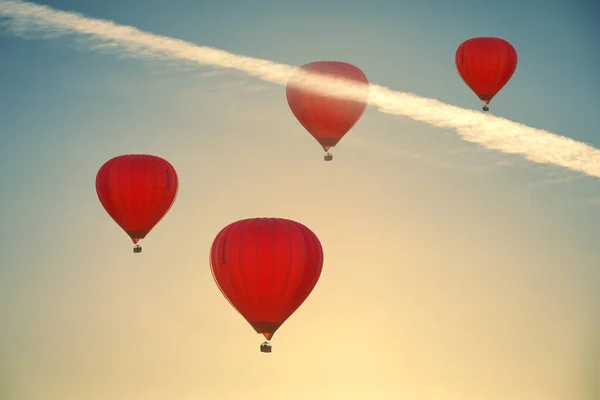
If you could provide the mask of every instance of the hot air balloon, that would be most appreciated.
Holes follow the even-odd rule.
[[[210,250],[210,262],[213,278],[225,297],[256,331],[267,339],[260,347],[261,352],[271,353],[270,341],[277,330],[307,298],[315,286],[321,274],[323,262],[323,251],[319,240],[312,231],[300,223],[291,220],[279,218],[250,218],[231,223],[220,231],[214,240]]]
[[[483,111],[489,111],[489,104],[492,99],[506,84],[511,78],[516,68],[518,60],[516,51],[510,43],[503,39],[491,37],[479,37],[466,40],[458,47],[455,57],[456,66],[459,74],[463,80],[476,95],[484,102]]]
[[[287,101],[292,112],[303,127],[316,139],[326,152],[325,161],[331,161],[333,157],[329,152],[356,123],[364,112],[367,104],[369,92],[369,84],[365,75],[358,67],[344,62],[326,61],[308,63],[297,70],[323,75],[347,79],[355,83],[364,84],[364,97],[359,101],[327,96],[302,87],[297,74],[291,76],[286,87]]]
[[[169,162],[159,157],[150,155],[133,154],[114,157],[105,163],[99,170],[96,177],[96,189],[99,200],[106,211],[112,218],[130,237],[135,245],[133,251],[135,253],[140,253],[142,249],[138,242],[145,237],[170,209],[176,197],[178,189],[178,178],[175,170]]]

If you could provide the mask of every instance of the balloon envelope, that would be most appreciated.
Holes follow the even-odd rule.
[[[353,82],[364,84],[364,90],[363,97],[357,101],[323,95],[302,87],[298,75],[291,75],[286,87],[286,96],[290,109],[300,123],[321,145],[325,151],[336,145],[347,132],[353,127],[363,114],[367,104],[369,92],[369,83],[364,73],[357,67],[349,63],[332,61],[318,61],[301,66],[298,71],[314,73],[321,75],[347,79]]]
[[[276,218],[251,218],[232,223],[221,230],[215,238],[210,250],[210,262],[213,278],[223,294],[234,308],[238,311],[257,332],[269,340],[277,330],[307,298],[315,286],[321,274],[323,262],[323,252],[319,239],[310,229],[300,223],[286,219]]]
[[[136,154],[114,157],[105,163],[99,170],[96,177],[96,189],[99,200],[106,211],[112,218],[131,238],[133,242],[137,244],[139,240],[143,239],[164,216],[173,204],[178,190],[178,178],[175,170],[169,162],[157,156]]]
[[[508,82],[516,69],[518,58],[516,51],[512,45],[504,39],[489,37],[470,38],[464,42],[458,47],[455,57],[456,66],[459,74],[463,80],[469,87],[485,104],[489,104],[492,99]]]

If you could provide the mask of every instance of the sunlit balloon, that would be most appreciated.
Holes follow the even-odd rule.
[[[178,189],[178,178],[175,170],[169,162],[157,156],[135,154],[115,157],[105,163],[99,170],[96,177],[96,189],[99,200],[106,211],[117,224],[127,233],[134,243],[134,253],[141,253],[141,246],[137,243],[146,236],[165,215],[174,203]]]
[[[286,89],[287,101],[292,112],[300,123],[318,142],[326,152],[325,158],[326,162],[332,160],[332,156],[329,152],[357,122],[365,111],[369,94],[369,84],[365,75],[358,67],[344,62],[326,61],[308,63],[297,70],[321,75],[347,79],[355,83],[364,83],[364,95],[359,101],[333,97],[314,92],[302,87],[297,75],[292,75],[287,84]]]
[[[493,97],[504,87],[514,74],[519,60],[515,49],[510,43],[503,39],[491,37],[479,37],[466,40],[458,47],[455,57],[456,66],[459,74],[468,87],[484,102],[483,111],[489,111],[489,104]]]
[[[279,218],[250,218],[231,223],[219,232],[214,241],[210,250],[210,265],[215,282],[233,307],[239,312],[256,331],[268,340],[261,345],[261,351],[271,353],[270,341],[277,330],[307,298],[315,286],[321,274],[323,263],[323,252],[320,241],[310,229],[300,223],[291,220]]]

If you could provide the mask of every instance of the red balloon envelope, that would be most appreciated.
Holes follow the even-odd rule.
[[[353,82],[364,84],[364,96],[359,101],[333,97],[320,94],[302,87],[297,75],[292,75],[287,84],[286,89],[287,101],[292,112],[300,123],[321,145],[326,152],[337,144],[346,133],[353,127],[363,114],[367,104],[369,92],[369,84],[366,76],[358,67],[344,62],[322,61],[307,64],[299,68],[300,71],[309,72],[321,75],[347,79]],[[326,162],[333,158],[328,152],[325,157]]]
[[[479,37],[466,40],[458,47],[455,57],[456,66],[459,74],[464,81],[471,89],[485,104],[483,108],[484,111],[489,111],[488,105],[491,100],[506,84],[512,76],[517,66],[518,58],[516,51],[510,43],[503,39],[490,37]]]
[[[135,154],[137,155],[124,155],[113,158],[105,163],[99,170],[96,177],[96,189],[99,200],[107,212],[113,219],[133,240],[135,253],[141,252],[141,247],[137,244],[139,240],[143,239],[164,216],[173,204],[178,190],[178,178],[175,170],[169,162],[157,156]]]
[[[270,340],[279,327],[284,323],[305,300],[314,288],[321,274],[323,262],[323,251],[319,240],[313,232],[305,226],[297,222],[279,218],[252,218],[235,222],[223,228],[215,238],[210,251],[210,261],[213,277],[221,291],[231,304],[250,324],[260,334]],[[265,341],[261,346],[261,352],[271,352],[271,345]]]

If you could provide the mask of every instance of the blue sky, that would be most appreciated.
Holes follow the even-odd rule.
[[[491,151],[461,141],[454,132],[370,110],[336,148],[334,162],[324,164],[318,144],[292,119],[282,87],[257,81],[235,72],[214,74],[210,68],[187,69],[93,52],[68,38],[29,41],[3,34],[0,38],[0,186],[0,322],[0,371],[9,400],[48,399],[144,399],[165,398],[258,399],[267,392],[288,398],[457,399],[586,399],[589,353],[598,328],[591,317],[598,314],[600,192],[597,179]],[[480,102],[455,73],[454,53],[461,41],[474,36],[500,36],[512,42],[519,55],[519,65],[511,81],[490,104],[493,114],[600,147],[596,99],[599,29],[594,19],[600,9],[590,1],[412,1],[306,1],[286,4],[278,1],[72,1],[38,3],[236,53],[296,65],[318,60],[341,60],[360,66],[371,82],[471,109],[480,109]],[[326,256],[323,276],[310,298],[278,332],[270,360],[257,352],[260,340],[220,294],[209,273],[207,251],[215,234],[234,219],[264,215],[287,217],[305,223],[321,238]],[[137,152],[154,153],[171,161],[179,173],[181,188],[175,206],[144,242],[143,257],[132,258],[129,241],[99,205],[94,189],[95,172],[111,156]],[[269,370],[273,381],[266,385],[261,378]],[[322,332],[317,343],[312,332],[315,326]]]

